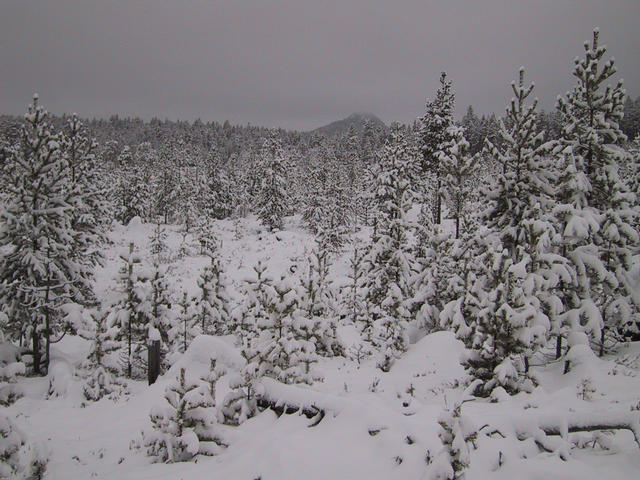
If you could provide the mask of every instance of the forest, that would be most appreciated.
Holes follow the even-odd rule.
[[[297,478],[303,467],[310,478],[598,478],[631,478],[640,464],[640,99],[627,98],[622,82],[610,83],[617,72],[596,31],[573,66],[573,86],[549,113],[539,109],[533,85],[522,67],[506,90],[504,114],[477,116],[470,105],[462,119],[455,120],[455,86],[443,71],[437,91],[428,93],[423,115],[410,124],[386,125],[371,114],[354,114],[338,127],[304,132],[226,123],[127,118],[82,119],[75,115],[49,116],[36,93],[24,117],[0,116],[0,405],[0,478]]]

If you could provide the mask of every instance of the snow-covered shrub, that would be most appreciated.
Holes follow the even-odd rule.
[[[435,480],[450,480],[462,478],[466,469],[470,467],[470,446],[475,448],[475,440],[477,436],[477,428],[469,418],[461,414],[461,403],[456,403],[451,409],[443,411],[438,420],[440,427],[439,438],[444,446],[433,461],[428,470],[428,478]]]
[[[10,418],[0,412],[0,479],[22,480],[41,479],[45,472],[48,459],[46,457],[39,448],[29,442],[24,432],[18,428]]]
[[[143,432],[143,441],[147,454],[160,462],[175,462],[188,461],[198,454],[211,455],[219,452],[218,446],[219,442],[215,434],[216,415],[214,407],[216,402],[210,397],[210,391],[198,382],[188,381],[185,377],[185,369],[181,368],[178,377],[165,389],[165,396],[166,404],[151,409],[150,416],[153,429]]]
[[[88,400],[93,401],[97,401],[105,397],[114,400],[127,393],[127,384],[111,374],[104,366],[98,365],[87,378],[82,386],[84,397]]]
[[[229,379],[229,387],[231,390],[225,397],[220,411],[224,423],[231,425],[238,425],[257,414],[257,402],[256,391],[258,387],[259,373],[259,367],[258,354],[257,350],[251,347],[251,341],[249,341],[247,348],[243,349],[242,354],[246,361],[246,363],[239,373],[232,375]]]
[[[596,388],[594,387],[593,382],[591,378],[585,377],[578,383],[576,388],[578,397],[585,401],[589,401],[593,399],[593,395],[596,391]]]
[[[19,359],[18,349],[12,343],[3,341],[1,331],[0,333],[0,405],[5,406],[10,405],[23,396],[22,392],[17,382],[17,377],[25,375],[26,371],[26,367]]]

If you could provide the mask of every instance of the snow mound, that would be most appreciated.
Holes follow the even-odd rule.
[[[211,361],[215,359],[217,363],[225,366],[232,370],[239,370],[245,365],[245,360],[237,349],[220,337],[208,335],[198,335],[192,342],[186,351],[172,366],[165,375],[166,378],[172,378],[177,376],[181,368],[185,368],[189,372],[196,374],[204,373],[209,370]]]

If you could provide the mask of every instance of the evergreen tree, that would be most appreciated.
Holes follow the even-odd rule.
[[[378,228],[372,239],[372,244],[366,259],[367,271],[367,301],[371,308],[370,312],[377,327],[378,339],[382,352],[382,357],[378,365],[387,372],[393,362],[407,347],[405,329],[406,321],[410,318],[409,303],[411,296],[411,280],[412,260],[407,235],[411,226],[407,219],[407,214],[412,196],[412,183],[418,154],[409,145],[403,134],[396,128],[391,139],[385,146],[380,157],[380,171],[375,188],[376,200],[380,214]]]
[[[192,341],[199,333],[199,315],[195,304],[188,296],[186,290],[182,295],[178,303],[178,307],[179,311],[175,325],[170,335],[174,342],[174,350],[183,353],[187,350]]]
[[[216,253],[210,254],[210,264],[205,266],[197,282],[200,292],[196,307],[202,334],[223,335],[227,333],[231,327],[230,312],[230,298],[228,292],[229,285],[221,263],[220,259]]]
[[[558,152],[564,161],[564,171],[560,178],[559,205],[556,209],[563,235],[563,248],[575,267],[577,281],[571,298],[567,300],[570,316],[583,325],[591,323],[586,317],[600,323],[600,355],[604,353],[605,334],[628,321],[631,310],[629,298],[630,293],[626,278],[631,267],[631,253],[638,244],[638,235],[633,227],[634,221],[631,206],[633,199],[618,176],[618,167],[625,155],[619,144],[626,139],[619,126],[623,115],[624,93],[621,81],[614,87],[602,85],[616,72],[613,59],[601,64],[606,48],[599,44],[599,31],[595,29],[592,44],[585,42],[585,58],[576,58],[573,73],[578,83],[567,95],[566,99],[560,98],[557,104],[564,124]]]
[[[152,234],[149,244],[149,251],[153,257],[153,260],[155,263],[159,263],[163,260],[167,258],[167,253],[168,247],[166,243],[167,235],[165,230],[159,222],[156,222]]]
[[[165,390],[166,405],[153,408],[150,415],[153,430],[143,432],[143,442],[148,455],[154,457],[157,461],[170,463],[188,461],[198,454],[212,455],[220,451],[215,445],[220,441],[216,438],[215,431],[216,419],[209,391],[198,382],[186,380],[185,369],[181,368],[177,377]]]
[[[286,181],[286,173],[287,163],[284,152],[277,137],[274,133],[269,139],[265,140],[257,168],[260,172],[261,176],[260,188],[256,200],[255,210],[262,223],[271,231],[282,228],[283,217],[288,213],[288,195]]]
[[[146,328],[146,319],[144,313],[149,307],[144,303],[148,301],[148,293],[144,274],[140,270],[141,257],[134,249],[134,244],[130,243],[128,251],[121,253],[120,257],[123,263],[118,275],[118,298],[111,307],[108,316],[108,328],[116,329],[115,339],[124,343],[126,351],[123,355],[123,360],[126,370],[126,376],[132,379],[135,358],[139,350],[139,343]]]
[[[343,301],[345,305],[349,319],[356,325],[365,320],[364,311],[365,310],[363,285],[365,279],[364,262],[365,254],[362,246],[354,245],[352,254],[349,259],[349,268],[347,273],[347,277],[349,282],[346,288],[346,297]]]
[[[526,358],[546,344],[549,320],[542,310],[540,302],[522,265],[515,264],[495,233],[482,228],[466,248],[470,253],[470,270],[466,274],[464,290],[462,295],[446,304],[440,316],[441,324],[453,329],[470,351],[463,363],[474,378],[480,380],[475,389],[476,395],[487,396],[497,386],[501,386],[511,393],[531,388],[531,380],[527,374]]]
[[[143,168],[135,164],[126,164],[115,178],[111,194],[115,212],[115,218],[124,225],[128,224],[133,217],[139,217],[146,220],[150,216],[152,192],[153,188]]]
[[[300,290],[297,301],[297,318],[295,324],[296,336],[314,344],[314,350],[325,357],[342,354],[342,348],[337,339],[337,325],[335,315],[335,309],[333,296],[330,287],[331,282],[328,278],[330,263],[329,252],[318,243],[309,259],[307,271],[300,279]]]
[[[527,295],[533,296],[551,322],[552,333],[560,343],[563,333],[561,315],[564,308],[556,292],[563,289],[563,280],[571,282],[571,274],[563,256],[556,253],[553,242],[557,234],[552,215],[552,209],[554,205],[552,183],[553,170],[548,159],[549,145],[544,143],[543,134],[537,126],[536,99],[530,106],[525,102],[534,89],[534,85],[526,86],[524,82],[525,70],[520,68],[518,83],[512,82],[511,86],[515,96],[506,111],[506,121],[500,121],[500,145],[486,140],[487,152],[502,167],[488,189],[489,208],[483,213],[486,225],[497,233],[513,264],[522,266],[521,275],[527,286]]]
[[[420,120],[421,126],[419,136],[419,142],[422,153],[421,169],[423,176],[430,175],[435,183],[432,203],[434,223],[440,225],[442,213],[441,202],[441,195],[442,173],[440,161],[440,156],[446,143],[451,141],[449,129],[453,124],[453,117],[455,105],[455,95],[452,89],[451,81],[447,80],[446,72],[442,72],[440,79],[440,86],[434,99],[427,102],[425,114]]]
[[[421,210],[416,232],[417,242],[415,249],[416,272],[412,279],[412,288],[414,293],[412,309],[415,313],[419,325],[432,332],[440,327],[439,316],[445,304],[454,298],[454,292],[450,287],[449,280],[454,276],[456,261],[452,254],[454,242],[449,233],[441,230],[433,223],[431,213],[423,206]]]
[[[464,137],[462,127],[452,126],[446,131],[451,139],[442,145],[442,150],[439,155],[442,191],[442,195],[445,200],[456,225],[455,238],[459,238],[460,234],[461,223],[469,213],[469,201],[472,194],[472,185],[470,179],[474,173],[476,158],[469,155],[469,144]]]
[[[87,358],[89,367],[91,372],[83,384],[83,394],[87,400],[97,401],[105,397],[114,398],[118,396],[126,390],[126,385],[113,377],[110,366],[107,368],[108,358],[111,353],[117,351],[120,347],[119,342],[115,341],[116,332],[112,329],[108,328],[106,311],[92,310],[89,314],[90,319],[93,324],[89,332],[83,332],[82,336],[91,341],[91,348]]]
[[[298,351],[301,347],[292,328],[296,306],[297,294],[294,288],[283,275],[278,281],[274,282],[272,288],[267,291],[268,295],[263,297],[265,316],[259,319],[256,325],[258,334],[255,345],[258,352],[259,368],[258,372],[259,376],[270,376],[285,383],[291,383],[297,380],[291,359],[292,355]]]
[[[50,345],[54,336],[69,328],[61,322],[61,306],[69,301],[86,304],[92,301],[91,279],[94,256],[92,249],[96,237],[91,227],[81,222],[85,200],[80,189],[72,181],[69,160],[62,150],[60,137],[52,133],[47,122],[47,114],[39,104],[36,94],[20,130],[19,143],[13,147],[3,149],[3,175],[5,179],[4,207],[0,213],[0,245],[5,251],[0,264],[0,301],[5,305],[11,321],[9,329],[15,339],[28,338],[32,345],[34,373],[48,370]]]

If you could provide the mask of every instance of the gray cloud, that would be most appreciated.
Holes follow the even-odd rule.
[[[523,64],[545,109],[552,109],[556,95],[565,93],[573,84],[571,73],[573,58],[582,54],[582,42],[590,39],[592,27],[599,26],[610,57],[614,56],[630,95],[640,95],[640,34],[636,31],[640,12],[639,0],[587,0],[401,1],[351,0],[231,1],[40,1],[8,0],[0,4],[0,112],[22,114],[34,90],[40,93],[45,108],[57,113],[76,111],[79,115],[105,117],[110,115],[213,120],[308,129],[358,111],[372,111],[386,121],[410,121],[422,113],[425,99],[436,91],[440,71],[447,70],[455,86],[459,116],[471,103],[479,113],[502,112],[511,95],[509,84]]]

